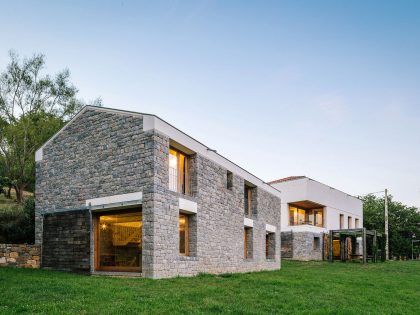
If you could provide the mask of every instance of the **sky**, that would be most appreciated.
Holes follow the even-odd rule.
[[[104,106],[155,114],[164,119],[264,180],[268,181],[292,175],[304,175],[354,195],[362,195],[388,188],[394,199],[412,206],[420,206],[420,1],[134,1],[0,1],[0,72],[7,65],[11,48],[26,58],[40,52],[46,55],[46,72],[53,74],[65,68],[70,69],[72,81],[79,90],[78,96],[88,102],[98,97],[102,98]]]

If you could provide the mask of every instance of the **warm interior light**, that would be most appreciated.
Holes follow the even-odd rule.
[[[177,161],[176,151],[172,150],[170,150],[169,159],[169,164],[170,168],[177,169],[178,159]]]
[[[101,223],[101,227],[104,231],[107,227],[107,226],[104,222],[102,225]]]

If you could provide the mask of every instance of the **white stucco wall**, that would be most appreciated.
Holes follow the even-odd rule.
[[[344,228],[348,228],[348,216],[350,216],[352,221],[352,228],[355,228],[355,218],[359,219],[359,227],[363,227],[363,205],[361,200],[331,187],[306,177],[272,184],[272,186],[282,191],[282,200],[281,225],[282,231],[305,231],[318,232],[331,230],[340,228],[340,214],[344,214]],[[306,200],[321,204],[325,206],[324,211],[324,228],[321,228],[307,225],[295,226],[289,226],[289,213],[288,204],[293,202],[306,201]]]

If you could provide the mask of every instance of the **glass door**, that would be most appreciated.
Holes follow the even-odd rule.
[[[142,254],[142,212],[134,210],[128,211],[124,211],[112,212],[101,214],[97,217],[96,225],[95,260],[97,270],[112,271],[141,272]]]

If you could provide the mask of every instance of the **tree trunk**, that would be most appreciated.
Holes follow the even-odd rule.
[[[10,185],[9,184],[8,189],[6,196],[7,198],[11,199],[11,192],[12,186]]]
[[[26,185],[17,185],[13,188],[15,188],[16,194],[16,200],[18,204],[22,203],[23,199],[23,194],[25,186]]]

